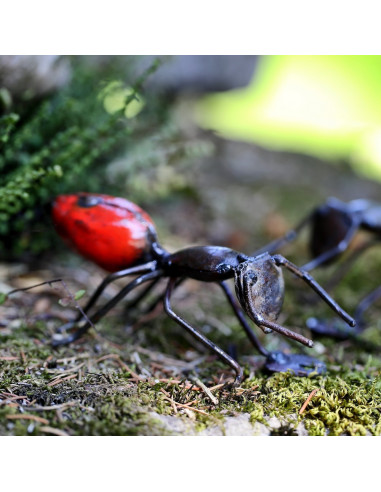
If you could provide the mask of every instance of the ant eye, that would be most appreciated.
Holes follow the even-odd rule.
[[[251,271],[247,273],[247,277],[252,283],[256,283],[258,279],[257,275],[252,271]]]
[[[102,202],[102,198],[96,196],[86,195],[80,195],[77,201],[77,205],[81,207],[87,208],[88,207],[92,207]]]
[[[247,255],[240,253],[239,253],[237,257],[238,261],[243,262],[247,261],[248,259],[249,261],[249,257]]]

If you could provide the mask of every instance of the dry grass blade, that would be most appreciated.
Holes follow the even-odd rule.
[[[75,401],[71,401],[73,402],[68,402],[61,404],[48,406],[32,407],[28,407],[28,410],[33,411],[43,411],[60,410],[77,405],[79,403]]]
[[[170,396],[168,392],[167,392],[162,388],[159,390],[165,395],[165,399],[166,399],[170,402],[175,414],[179,413],[177,411],[176,403]]]
[[[210,415],[206,412],[197,408],[193,408],[193,406],[191,410],[194,412],[200,413],[207,416]],[[185,404],[182,404],[175,402],[176,405],[182,408],[188,409],[189,411],[189,406]]]
[[[24,365],[28,364],[27,363],[26,357],[24,352],[22,349],[20,352],[20,356]]]
[[[0,406],[4,405],[6,406],[18,408],[19,404],[14,402],[17,400],[26,400],[27,403],[29,403],[29,401],[26,396],[20,397],[15,396],[17,397],[4,396],[0,395],[0,398],[4,398],[5,399],[0,401]]]
[[[84,366],[85,363],[82,363],[70,369],[66,370],[63,372],[61,372],[57,375],[53,377],[54,380],[58,378],[61,378],[65,376],[74,372],[77,372],[80,368]]]
[[[114,359],[121,367],[131,374],[134,380],[143,381],[144,379],[132,370],[126,363],[121,360],[119,355],[117,354],[108,354],[97,359],[95,362],[98,363],[104,360],[110,359]]]
[[[69,361],[74,361],[77,359],[86,359],[90,358],[90,354],[87,352],[83,354],[79,354],[75,356],[62,358],[55,361],[58,363],[64,363],[65,365],[69,363]],[[48,361],[50,360],[54,357],[50,356],[45,360]]]
[[[170,379],[166,378],[165,378],[158,379],[159,382],[163,382],[169,384],[176,385],[181,384],[184,388],[185,389],[191,389],[194,391],[201,391],[201,388],[188,383],[188,385],[186,382],[185,384],[183,380]]]
[[[318,390],[319,389],[314,389],[309,395],[299,411],[300,416],[305,410],[308,404],[313,397],[316,393]]]
[[[7,417],[5,418],[14,420],[19,419],[31,420],[44,424],[49,424],[49,422],[48,420],[41,417],[36,416],[31,414],[10,414],[5,416]]]
[[[0,394],[0,397],[3,397],[7,399],[8,400],[14,400],[23,399],[27,399],[28,397],[24,395],[15,395],[11,393],[8,393],[4,392]]]
[[[59,436],[69,436],[69,434],[62,430],[48,426],[43,426],[39,429],[43,432]]]
[[[77,374],[73,374],[63,378],[57,378],[52,381],[46,385],[50,387],[60,383],[77,377]]]
[[[182,408],[190,410],[189,409],[189,405],[194,403],[194,401],[190,403],[186,404],[182,404],[175,401],[171,398],[168,392],[167,392],[162,388],[159,390],[165,395],[164,398],[164,399],[168,400],[171,404]],[[192,407],[192,411],[200,413],[205,415],[209,415],[208,413],[202,410],[195,408]],[[177,408],[175,412],[176,414],[177,412]]]
[[[199,385],[214,405],[218,405],[219,401],[211,392],[211,390],[205,386],[203,382],[198,378],[194,378],[195,383]]]
[[[134,379],[139,381],[143,381],[146,379],[140,376],[136,373],[125,363],[118,357],[116,360],[121,367],[123,368],[132,375]]]

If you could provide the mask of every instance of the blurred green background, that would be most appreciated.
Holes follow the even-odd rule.
[[[200,56],[165,57],[141,56],[9,56],[0,56],[0,259],[35,256],[57,243],[49,221],[48,206],[56,194],[85,190],[125,196],[150,210],[158,210],[154,219],[167,236],[170,221],[175,235],[189,242],[213,242],[241,248],[263,241],[257,225],[273,210],[287,210],[292,221],[299,219],[301,203],[312,207],[332,194],[344,200],[361,197],[377,199],[380,190],[370,182],[381,180],[381,56]],[[185,217],[194,209],[192,227],[186,228],[170,206],[184,204]],[[252,238],[237,239],[247,228]],[[349,181],[356,176],[370,179]],[[335,178],[341,186],[329,185]],[[347,170],[354,171],[344,179]]]
[[[381,180],[381,56],[262,56],[259,61],[252,81],[247,87],[205,97],[196,105],[196,120],[205,128],[213,129],[225,137],[253,142],[271,148],[305,153],[332,161],[347,161],[358,173]]]

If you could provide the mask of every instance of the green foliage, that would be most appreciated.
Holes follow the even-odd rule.
[[[55,194],[71,191],[76,191],[82,187],[90,191],[99,190],[103,179],[105,161],[114,155],[126,142],[131,131],[121,110],[110,114],[106,112],[98,95],[102,87],[93,81],[96,76],[95,69],[84,66],[75,60],[72,81],[68,86],[44,101],[34,103],[34,107],[17,105],[13,109],[19,112],[5,115],[0,119],[0,143],[2,147],[0,158],[0,252],[6,257],[27,249],[37,251],[46,248],[49,242],[49,238],[40,233],[38,241],[34,239],[32,232],[38,222],[45,221],[43,206],[49,202]],[[123,110],[133,101],[145,80],[158,66],[157,61],[135,84],[131,94],[125,99]],[[115,77],[118,66],[110,66],[103,76]]]
[[[0,258],[4,259],[17,256],[21,253],[35,254],[52,246],[51,228],[47,207],[55,195],[80,191],[98,192],[123,195],[133,199],[147,198],[152,201],[155,197],[164,196],[172,189],[180,189],[186,187],[182,178],[174,177],[173,171],[163,170],[185,158],[194,158],[193,146],[197,150],[199,143],[185,142],[177,129],[168,123],[170,103],[154,94],[144,94],[144,84],[149,76],[159,68],[161,63],[158,59],[136,80],[131,74],[136,57],[113,57],[99,66],[83,57],[76,57],[72,60],[73,72],[71,83],[43,101],[17,102],[9,109],[13,112],[0,116]],[[114,180],[108,164],[118,157],[124,162]],[[148,146],[152,155],[144,156],[137,165],[133,154]],[[167,153],[162,152],[170,142],[171,146]],[[150,186],[151,180],[157,182],[157,186]],[[130,148],[135,149],[130,157]],[[133,189],[133,196],[128,195]]]
[[[3,144],[7,142],[9,138],[9,135],[18,121],[19,121],[19,115],[18,115],[14,113],[10,113],[12,114],[5,115],[0,118],[0,144]]]

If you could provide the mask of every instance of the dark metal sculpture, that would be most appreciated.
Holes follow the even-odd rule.
[[[318,267],[327,265],[333,262],[346,250],[358,230],[365,230],[373,233],[371,240],[363,246],[359,252],[355,252],[352,256],[352,261],[360,253],[377,242],[381,240],[381,204],[364,199],[357,199],[346,203],[334,198],[329,198],[324,204],[316,208],[293,229],[255,253],[259,254],[263,250],[273,253],[289,242],[293,241],[306,226],[310,225],[311,231],[309,243],[309,248],[313,259],[300,268],[305,271],[309,271]],[[307,322],[308,329],[319,335],[324,335],[343,340],[357,335],[363,331],[366,326],[363,316],[364,312],[381,296],[381,285],[365,297],[358,305],[354,315],[356,326],[352,329],[338,320],[320,320],[316,318],[310,318]]]
[[[324,364],[313,358],[298,354],[287,355],[280,352],[269,352],[262,346],[246,320],[244,313],[266,333],[274,331],[309,347],[313,345],[312,341],[301,335],[276,323],[283,304],[284,284],[281,267],[285,268],[304,281],[350,326],[354,326],[355,322],[308,273],[302,270],[282,256],[265,253],[251,257],[225,247],[213,246],[202,246],[187,248],[171,254],[159,244],[152,220],[142,209],[124,199],[101,195],[81,193],[76,195],[60,195],[53,204],[53,219],[60,234],[82,254],[110,270],[123,268],[107,276],[93,294],[83,310],[93,323],[97,322],[128,294],[142,284],[149,283],[136,302],[140,302],[161,277],[168,279],[164,297],[164,309],[170,317],[214,353],[235,371],[235,384],[239,384],[242,379],[242,369],[236,361],[172,310],[171,297],[174,290],[183,279],[190,278],[204,282],[214,282],[219,284],[245,332],[259,353],[266,357],[266,365],[269,370],[278,371],[290,370],[299,375],[305,375],[313,371],[324,372]],[[92,308],[106,287],[114,280],[133,275],[138,276],[124,287],[117,295],[95,312]],[[62,329],[71,330],[78,323],[77,329],[66,336],[57,335],[53,341],[54,346],[70,343],[86,333],[91,324],[79,314],[76,320],[65,325]],[[227,279],[234,279],[238,305],[227,283]]]

